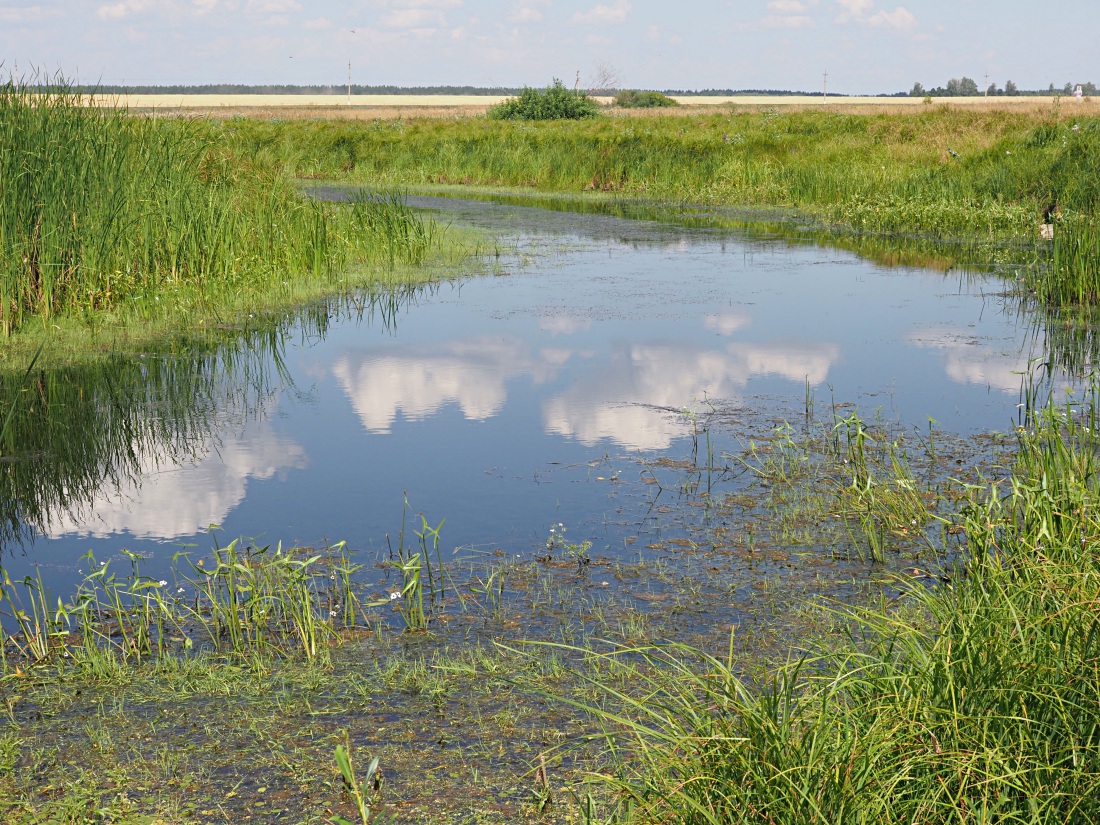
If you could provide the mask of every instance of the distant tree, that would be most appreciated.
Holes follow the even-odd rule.
[[[1007,80],[1005,84],[1004,90],[1004,94],[1008,96],[1015,96],[1019,94],[1018,86],[1011,80]]]
[[[953,78],[947,83],[947,88],[949,96],[978,96],[980,93],[977,83],[972,79],[966,76],[957,79]]]
[[[1053,83],[1050,83],[1048,90],[1048,94],[1053,96],[1057,92]]]
[[[1083,94],[1088,95],[1096,95],[1098,91],[1096,85],[1091,82],[1081,84],[1082,88]]]
[[[589,94],[598,95],[606,95],[611,94],[619,88],[621,83],[618,71],[610,64],[599,62],[592,75],[588,80],[586,86]]]
[[[599,104],[583,91],[565,88],[560,80],[555,78],[552,85],[543,90],[526,87],[518,97],[511,98],[489,109],[487,113],[489,117],[494,119],[525,120],[581,119],[599,115]]]
[[[1001,93],[996,84],[992,83],[986,91],[987,96],[997,96]]]
[[[909,96],[916,97],[922,97],[926,94],[925,90],[923,86],[920,82],[916,82],[913,87],[911,91],[909,92]]]

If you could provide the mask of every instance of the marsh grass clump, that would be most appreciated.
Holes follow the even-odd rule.
[[[599,113],[599,105],[582,90],[572,90],[565,88],[560,80],[555,78],[552,84],[543,90],[526,87],[518,97],[507,100],[489,109],[488,114],[490,118],[502,120],[575,120],[596,117]]]
[[[145,319],[184,315],[188,328],[205,318],[218,318],[265,304],[276,303],[291,282],[314,282],[336,288],[334,274],[358,259],[372,265],[419,264],[438,240],[434,228],[410,215],[397,198],[382,198],[370,209],[350,212],[301,197],[284,175],[230,151],[226,142],[200,121],[139,117],[85,97],[61,77],[38,86],[10,81],[0,87],[0,332],[9,337],[30,319],[85,318],[112,313]]]
[[[663,93],[649,90],[622,90],[614,97],[614,105],[624,108],[659,108],[679,106],[679,102]]]
[[[850,642],[829,653],[807,654],[750,683],[729,658],[678,645],[605,651],[609,663],[628,671],[632,690],[613,692],[618,700],[627,695],[630,711],[600,712],[619,771],[609,781],[635,809],[630,821],[715,824],[733,822],[850,823],[895,822],[1090,823],[1100,815],[1100,658],[1097,654],[1100,590],[1100,524],[1095,452],[1096,393],[1077,408],[1041,407],[1019,431],[1019,458],[1009,480],[971,488],[959,523],[968,538],[965,558],[947,566],[932,586],[908,578],[896,580],[897,598],[874,608],[835,608],[849,627]]]

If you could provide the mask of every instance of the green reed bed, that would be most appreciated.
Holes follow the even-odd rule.
[[[947,567],[933,585],[898,579],[897,597],[871,610],[836,609],[851,624],[851,640],[832,653],[805,655],[755,684],[746,683],[731,660],[679,645],[607,651],[608,664],[628,673],[636,688],[609,694],[610,702],[629,702],[629,711],[600,712],[617,769],[606,778],[621,795],[619,810],[606,821],[813,823],[1091,823],[1100,815],[1100,569],[1096,446],[1096,394],[1082,406],[1042,408],[1019,433],[1019,458],[1012,475],[972,489],[959,524],[968,538],[965,560]]]
[[[138,117],[110,107],[92,105],[62,79],[39,88],[9,82],[0,87],[0,330],[8,337],[34,320],[45,328],[74,318],[93,326],[127,319],[188,330],[204,324],[232,322],[245,314],[361,283],[392,280],[395,266],[419,266],[440,249],[441,233],[435,225],[412,214],[397,197],[377,197],[346,210],[300,197],[284,176],[232,152],[227,143],[199,121]],[[353,264],[364,264],[353,276],[348,273]]]

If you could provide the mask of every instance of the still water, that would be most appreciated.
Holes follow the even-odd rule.
[[[198,554],[239,536],[260,544],[319,546],[339,541],[370,558],[396,540],[407,495],[410,528],[441,522],[444,547],[529,557],[543,547],[551,525],[564,524],[571,538],[592,540],[595,553],[637,555],[647,534],[669,529],[652,518],[652,495],[639,482],[647,462],[688,455],[701,418],[720,409],[722,425],[709,428],[714,453],[736,451],[749,426],[803,416],[809,393],[819,411],[841,402],[923,431],[932,417],[940,429],[963,434],[1011,427],[1024,371],[1044,342],[998,295],[999,280],[909,268],[884,268],[845,251],[754,234],[477,202],[417,200],[447,221],[485,227],[501,237],[493,274],[434,286],[386,312],[344,305],[272,331],[260,331],[220,352],[117,361],[106,368],[46,377],[54,402],[49,416],[73,416],[71,423],[39,422],[32,480],[8,494],[8,539],[2,561],[15,578],[39,566],[58,586],[79,581],[82,553],[116,559],[123,548],[145,555],[151,573],[182,548]]]

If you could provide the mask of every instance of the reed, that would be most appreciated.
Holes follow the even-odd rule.
[[[277,296],[293,293],[287,283],[319,283],[336,292],[339,274],[356,261],[390,270],[399,264],[420,264],[441,239],[435,225],[411,214],[395,196],[349,210],[302,198],[284,175],[232,152],[226,140],[200,121],[140,117],[88,100],[60,76],[44,84],[8,82],[0,87],[0,331],[8,337],[32,319],[85,318],[114,314],[146,320],[171,315],[189,330],[206,318],[221,321],[253,306],[278,304]]]

